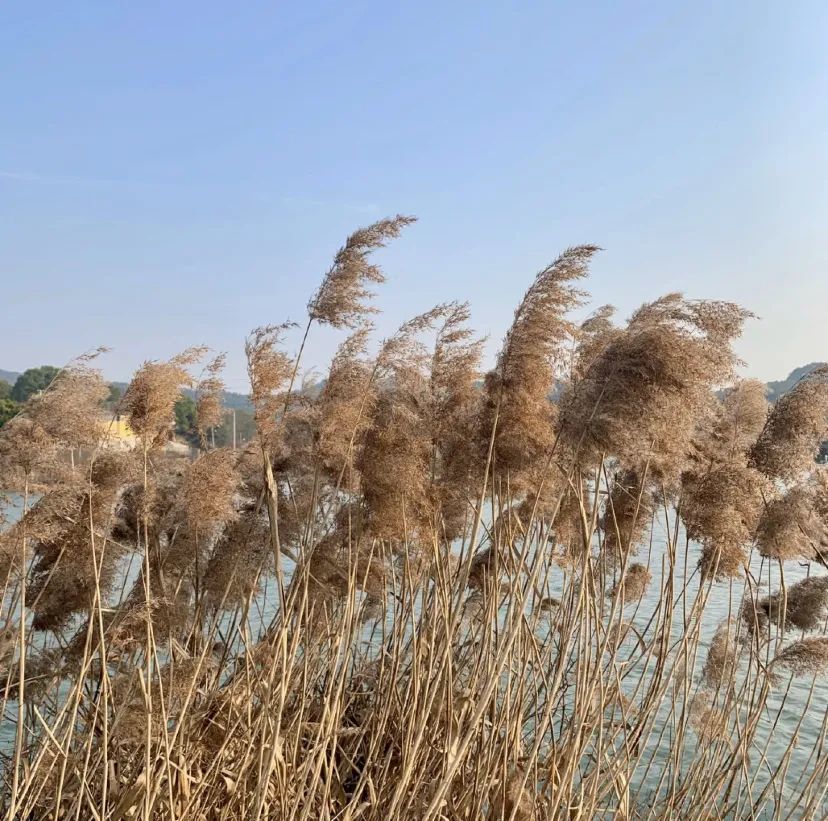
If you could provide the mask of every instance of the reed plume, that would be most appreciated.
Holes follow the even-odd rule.
[[[713,402],[712,389],[730,379],[737,360],[730,346],[750,314],[732,303],[687,300],[674,293],[638,309],[622,332],[615,334],[595,359],[562,406],[561,434],[589,465],[603,455],[614,455],[624,467],[672,481],[682,470],[696,424]]]
[[[766,423],[751,452],[752,462],[760,471],[770,478],[789,482],[801,477],[813,464],[813,460],[820,443],[828,433],[828,366],[821,366],[803,378],[787,393],[780,398],[771,410]]]
[[[565,362],[565,346],[575,334],[576,326],[566,315],[582,303],[585,293],[572,284],[586,277],[590,260],[599,249],[595,246],[585,245],[568,249],[551,264],[539,272],[517,309],[511,326],[504,340],[495,368],[486,375],[484,386],[484,403],[481,416],[481,436],[483,452],[487,450],[490,437],[494,436],[494,460],[499,469],[517,479],[521,473],[537,463],[550,447],[554,437],[555,408],[550,399],[556,375]]]
[[[564,566],[577,565],[583,557],[589,543],[589,525],[593,516],[592,505],[586,487],[585,477],[578,476],[571,486],[564,486],[559,482],[546,480],[543,491],[537,499],[537,515],[543,520],[547,521],[551,530],[547,540],[555,545],[556,551],[554,555],[559,563]],[[531,497],[520,505],[521,520],[527,525],[533,509],[535,509],[535,499]]]
[[[805,631],[825,629],[828,615],[828,576],[810,576],[790,586],[785,592],[779,591],[761,600],[758,606],[764,615],[763,622],[767,620],[782,625],[789,624],[798,629]]]
[[[366,356],[367,342],[371,329],[369,325],[356,330],[341,344],[333,358],[327,378],[318,399],[319,422],[316,447],[318,458],[325,473],[336,484],[344,479],[346,487],[355,487],[354,456],[362,451],[366,431],[373,415],[377,388],[374,367]]]
[[[520,768],[516,768],[496,791],[491,812],[489,818],[493,821],[532,821],[537,818],[532,794],[526,785],[531,777]]]
[[[723,684],[729,683],[733,680],[742,648],[738,635],[738,621],[729,619],[719,625],[711,641],[710,645],[702,672],[702,677],[705,687],[714,690],[721,688]]]
[[[192,378],[188,369],[204,355],[205,349],[201,347],[193,347],[165,362],[145,362],[137,371],[122,397],[120,407],[132,431],[140,438],[145,449],[150,450],[160,447],[171,439],[174,423],[174,406],[182,394],[183,388],[192,386]]]
[[[62,445],[71,448],[91,447],[100,441],[105,431],[102,421],[103,403],[110,391],[100,372],[90,367],[87,360],[81,360],[61,369],[48,389],[31,399],[26,409],[26,415]]]
[[[825,504],[826,493],[824,480],[816,479],[813,483],[798,485],[766,503],[757,526],[757,544],[761,555],[783,561],[793,559],[820,560],[823,564],[828,556],[828,508]]]
[[[701,742],[709,744],[726,737],[728,728],[728,716],[716,704],[715,692],[707,688],[700,688],[690,701],[689,708],[690,724],[698,735]]]
[[[202,583],[206,595],[212,608],[230,611],[241,605],[259,589],[272,565],[273,554],[270,547],[268,523],[252,512],[245,512],[229,521],[216,541],[206,563]]]
[[[88,467],[88,478],[71,493],[59,492],[47,495],[38,507],[36,517],[40,520],[33,529],[33,547],[34,559],[31,571],[31,609],[34,614],[33,629],[54,631],[68,624],[75,615],[89,613],[94,606],[95,596],[105,597],[116,582],[119,558],[124,554],[124,548],[109,538],[113,514],[125,483],[134,472],[135,463],[129,454],[106,451],[97,456]]]
[[[429,390],[428,353],[419,335],[429,330],[444,311],[443,305],[407,321],[384,346],[379,355],[380,373],[382,380],[357,464],[361,478],[362,497],[369,513],[368,520],[371,532],[380,538],[406,541],[427,528],[431,519],[428,491],[431,444],[428,415],[430,398]]]
[[[703,575],[723,579],[737,575],[744,569],[747,561],[746,546],[752,541],[763,506],[762,493],[763,484],[761,476],[741,461],[719,464],[699,474],[687,471],[682,478],[681,510],[689,538],[700,542],[703,548],[700,564]]]
[[[196,427],[203,447],[206,443],[209,431],[220,425],[224,414],[223,402],[224,384],[221,374],[225,366],[226,354],[220,354],[208,363],[203,374],[196,387]]]
[[[763,427],[767,412],[764,386],[753,380],[742,380],[726,390],[723,395],[697,422],[686,467],[681,477],[681,512],[690,538],[702,544],[702,554],[699,563],[703,576],[722,580],[740,574],[747,563],[746,547],[753,539],[766,494],[771,491],[766,479],[748,463],[748,451]]]
[[[794,676],[810,675],[814,676],[823,674],[828,668],[828,637],[822,636],[803,639],[792,644],[776,655],[769,666],[769,673],[772,679],[778,682],[781,675],[781,671],[786,670]]]
[[[597,309],[579,325],[575,337],[577,343],[573,359],[570,376],[570,382],[565,389],[571,389],[571,383],[576,383],[588,373],[590,367],[607,346],[620,331],[613,323],[612,319],[615,313],[615,308],[609,304]]]
[[[443,537],[450,541],[460,536],[468,513],[468,500],[476,489],[474,469],[479,469],[474,443],[475,427],[479,410],[479,393],[476,387],[482,351],[482,340],[475,340],[473,332],[467,325],[470,315],[468,303],[451,303],[445,306],[442,324],[438,329],[430,368],[430,404],[428,412],[431,441],[431,506],[438,518]]]
[[[577,326],[570,313],[585,297],[579,286],[596,248],[572,248],[540,274],[524,298],[482,390],[478,378],[481,350],[465,303],[445,303],[409,321],[369,357],[370,286],[384,277],[370,256],[411,220],[380,222],[350,237],[308,307],[308,323],[350,329],[318,394],[298,372],[304,341],[294,357],[283,350],[288,325],[259,327],[246,344],[257,437],[238,451],[211,447],[209,432],[221,419],[221,356],[208,363],[195,387],[201,448],[181,458],[168,449],[176,400],[190,387],[200,349],[140,367],[121,407],[140,441],[122,452],[103,436],[100,381],[85,358],[74,364],[0,433],[0,478],[23,490],[22,507],[0,531],[0,696],[7,725],[0,729],[0,810],[10,818],[185,819],[475,819],[825,816],[822,716],[802,706],[800,685],[778,698],[766,686],[786,671],[799,675],[827,670],[828,579],[785,562],[822,562],[828,516],[828,477],[797,452],[798,468],[782,470],[759,454],[786,441],[785,418],[815,420],[813,392],[769,414],[760,384],[734,381],[732,344],[748,314],[730,303],[693,302],[673,294],[643,307],[621,328],[605,306]],[[744,568],[744,583],[722,589],[708,582]],[[800,445],[817,430],[793,420]],[[690,566],[700,541],[702,573]],[[722,622],[722,605],[739,617]]]
[[[602,551],[609,561],[621,563],[626,556],[635,554],[649,527],[653,509],[653,499],[652,492],[635,471],[622,471],[615,476],[604,509],[601,522],[604,537],[602,547]]]
[[[639,601],[645,594],[652,579],[652,575],[645,565],[636,562],[630,564],[627,568],[622,579],[612,591],[611,596],[623,596],[624,604],[630,604]]]
[[[56,465],[55,459],[58,443],[48,432],[35,421],[19,415],[6,424],[0,433],[0,467],[3,471],[4,481],[9,486],[27,486],[41,472],[49,473]]]
[[[251,400],[253,404],[257,431],[263,449],[267,452],[272,452],[278,445],[279,419],[285,400],[285,395],[293,369],[293,361],[280,349],[284,334],[291,326],[290,322],[281,325],[263,326],[255,329],[245,342],[245,350],[251,387]]]
[[[384,219],[356,231],[349,236],[345,244],[337,253],[319,288],[308,304],[309,319],[338,328],[356,328],[373,309],[367,302],[373,295],[370,290],[370,283],[384,283],[385,278],[380,268],[368,261],[372,252],[385,246],[388,241],[398,236],[404,228],[417,220],[413,217],[398,215],[394,218]]]
[[[740,380],[726,390],[709,418],[699,426],[693,444],[698,450],[698,460],[717,464],[743,461],[765,426],[769,407],[766,397],[766,386],[757,380]]]

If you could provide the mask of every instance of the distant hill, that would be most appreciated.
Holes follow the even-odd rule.
[[[794,369],[784,380],[772,381],[767,383],[768,395],[769,402],[774,402],[793,388],[796,383],[813,371],[826,363],[820,362],[813,362]],[[249,395],[235,392],[224,392],[224,405],[227,409],[236,410],[252,411],[252,406]],[[13,385],[20,374],[16,372],[0,369],[0,379],[4,380]],[[305,387],[306,393],[312,396],[317,395],[324,385],[324,380]],[[126,382],[114,382],[110,383],[123,391],[127,386]],[[189,390],[184,392],[194,398],[194,392]],[[557,388],[552,397],[558,393]]]
[[[225,392],[224,397],[224,404],[227,409],[252,411],[252,405],[248,395],[234,392]],[[0,379],[13,385],[21,373],[7,370],[0,369]],[[110,384],[118,388],[123,392],[127,386],[126,382],[117,381]],[[184,393],[194,398],[194,392],[189,390]]]
[[[225,392],[223,396],[223,406],[229,410],[239,410],[252,411],[252,404],[248,395],[234,392]],[[124,382],[113,382],[112,385],[118,388],[123,392],[126,388],[128,383]],[[185,388],[184,394],[194,399],[195,397],[195,392]]]
[[[223,396],[223,403],[226,408],[232,410],[241,410],[252,411],[253,406],[248,395],[234,392],[225,392]]]
[[[788,392],[803,378],[818,368],[826,364],[823,362],[814,362],[795,369],[790,373],[786,379],[767,383],[768,392],[767,397],[770,402],[775,402],[783,395]]]

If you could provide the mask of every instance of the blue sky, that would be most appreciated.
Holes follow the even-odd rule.
[[[304,306],[335,250],[352,228],[396,212],[417,214],[420,221],[380,258],[390,279],[379,294],[379,335],[440,300],[470,299],[475,325],[496,347],[524,290],[537,270],[570,244],[593,242],[604,247],[589,284],[594,304],[614,303],[623,318],[642,302],[669,291],[739,301],[760,315],[738,345],[752,375],[779,379],[799,363],[828,358],[825,327],[828,310],[828,5],[823,2],[523,2],[386,3],[18,2],[0,5],[0,366],[9,369],[60,362],[101,343],[114,348],[102,364],[111,378],[125,378],[143,359],[165,357],[198,342],[229,353],[228,386],[244,391],[243,336],[256,325],[304,317]],[[316,329],[309,342],[308,361],[323,368],[339,335]]]

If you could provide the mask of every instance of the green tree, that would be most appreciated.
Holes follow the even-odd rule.
[[[11,398],[11,394],[12,388],[11,384],[5,380],[0,379],[0,401],[7,400]]]
[[[198,436],[196,424],[196,418],[197,414],[195,401],[188,396],[183,396],[176,403],[174,408],[175,416],[175,433],[189,441],[194,442],[198,440]]]
[[[255,421],[252,413],[244,410],[236,410],[236,444],[241,445],[251,440],[255,435]],[[233,412],[228,410],[223,419],[221,425],[217,426],[214,431],[215,443],[217,447],[230,447],[233,443]]]
[[[117,406],[121,399],[124,391],[117,385],[111,383],[109,386],[109,394],[105,401],[107,407],[114,409]]]
[[[0,429],[12,418],[19,412],[20,408],[19,404],[8,398],[0,398]]]
[[[31,368],[22,373],[18,378],[15,383],[11,393],[11,398],[17,402],[21,403],[26,401],[33,395],[41,391],[46,389],[58,373],[59,369],[53,366],[43,366],[36,368]]]

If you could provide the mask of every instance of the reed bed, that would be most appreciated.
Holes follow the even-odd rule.
[[[732,344],[750,314],[734,304],[666,295],[617,325],[608,306],[576,323],[595,246],[572,247],[537,274],[520,303],[492,370],[481,373],[482,349],[465,304],[440,304],[378,343],[371,342],[372,288],[385,278],[373,255],[414,220],[397,216],[355,232],[339,251],[310,301],[300,350],[292,356],[283,344],[288,324],[257,328],[245,342],[258,437],[241,451],[210,448],[209,430],[221,421],[222,361],[200,347],[138,369],[118,408],[138,440],[128,452],[110,447],[99,421],[106,390],[93,355],[71,363],[0,434],[2,485],[22,492],[23,515],[0,534],[2,701],[4,730],[2,808],[13,819],[465,819],[822,818],[828,784],[823,674],[828,670],[828,576],[828,483],[812,457],[828,426],[828,371],[816,371],[770,408],[758,383],[738,380]],[[347,331],[320,391],[305,390],[300,363],[307,336],[320,324]],[[197,392],[202,449],[194,459],[166,459],[175,402],[186,387]],[[727,601],[727,619],[710,615],[713,599]],[[790,693],[806,694],[792,719]],[[66,463],[80,447],[90,458]]]

